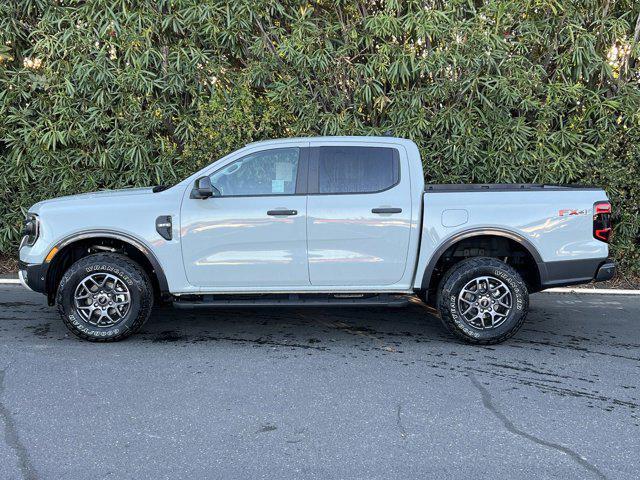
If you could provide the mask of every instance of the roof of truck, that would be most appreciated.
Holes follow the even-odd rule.
[[[265,145],[277,143],[291,143],[309,141],[320,142],[324,141],[329,142],[339,141],[354,142],[383,143],[414,143],[410,140],[405,138],[388,136],[315,136],[313,137],[298,137],[275,139],[266,140],[249,143],[248,145]]]

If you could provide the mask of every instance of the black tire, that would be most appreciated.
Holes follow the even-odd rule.
[[[458,338],[467,343],[483,345],[496,344],[504,341],[514,335],[522,326],[526,318],[529,302],[529,294],[525,283],[519,273],[510,266],[503,262],[494,258],[484,257],[474,257],[462,261],[453,266],[442,278],[438,291],[438,309],[445,327]],[[506,318],[502,317],[495,327],[481,329],[467,321],[460,310],[460,302],[458,298],[464,287],[470,282],[477,278],[486,276],[499,280],[511,291],[511,310],[502,310],[506,313]],[[477,309],[471,312],[479,312]],[[466,302],[461,304],[467,306]]]
[[[115,342],[126,338],[140,329],[150,316],[153,304],[153,287],[146,272],[136,263],[124,255],[113,253],[99,253],[84,257],[72,264],[64,274],[59,284],[56,296],[56,304],[63,321],[69,330],[75,335],[86,340],[96,342]],[[128,308],[116,322],[107,326],[98,326],[86,320],[77,307],[74,298],[76,290],[84,279],[97,273],[99,279],[101,274],[109,275],[117,278],[125,285],[129,292],[129,301]],[[119,316],[117,311],[113,316]]]

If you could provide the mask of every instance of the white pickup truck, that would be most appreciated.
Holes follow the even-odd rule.
[[[525,321],[530,293],[549,287],[611,279],[616,266],[607,258],[611,207],[602,189],[539,185],[425,185],[422,163],[417,146],[410,140],[387,137],[318,137],[285,139],[253,143],[218,160],[174,186],[104,191],[58,198],[37,203],[28,210],[20,252],[20,278],[27,287],[47,295],[50,306],[56,304],[64,322],[75,335],[91,341],[118,341],[139,330],[150,315],[154,302],[171,301],[176,307],[405,305],[413,294],[438,308],[443,324],[457,337],[475,344],[497,343],[513,335]]]

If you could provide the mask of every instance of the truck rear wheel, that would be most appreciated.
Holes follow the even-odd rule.
[[[476,344],[492,344],[499,343],[513,336],[522,326],[528,310],[529,296],[526,285],[519,273],[507,264],[494,258],[484,257],[474,257],[462,261],[453,266],[444,276],[440,284],[438,295],[438,308],[443,323],[448,330],[467,343]]]
[[[81,258],[64,273],[57,290],[56,301],[59,313],[68,329],[77,336],[86,340],[98,342],[111,342],[124,339],[139,330],[149,317],[153,303],[153,288],[147,274],[134,262],[124,255],[112,253],[100,253]]]

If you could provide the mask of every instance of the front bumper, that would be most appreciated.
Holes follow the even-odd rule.
[[[29,264],[19,260],[19,277],[22,284],[27,288],[40,293],[46,293],[46,267],[42,264]]]

